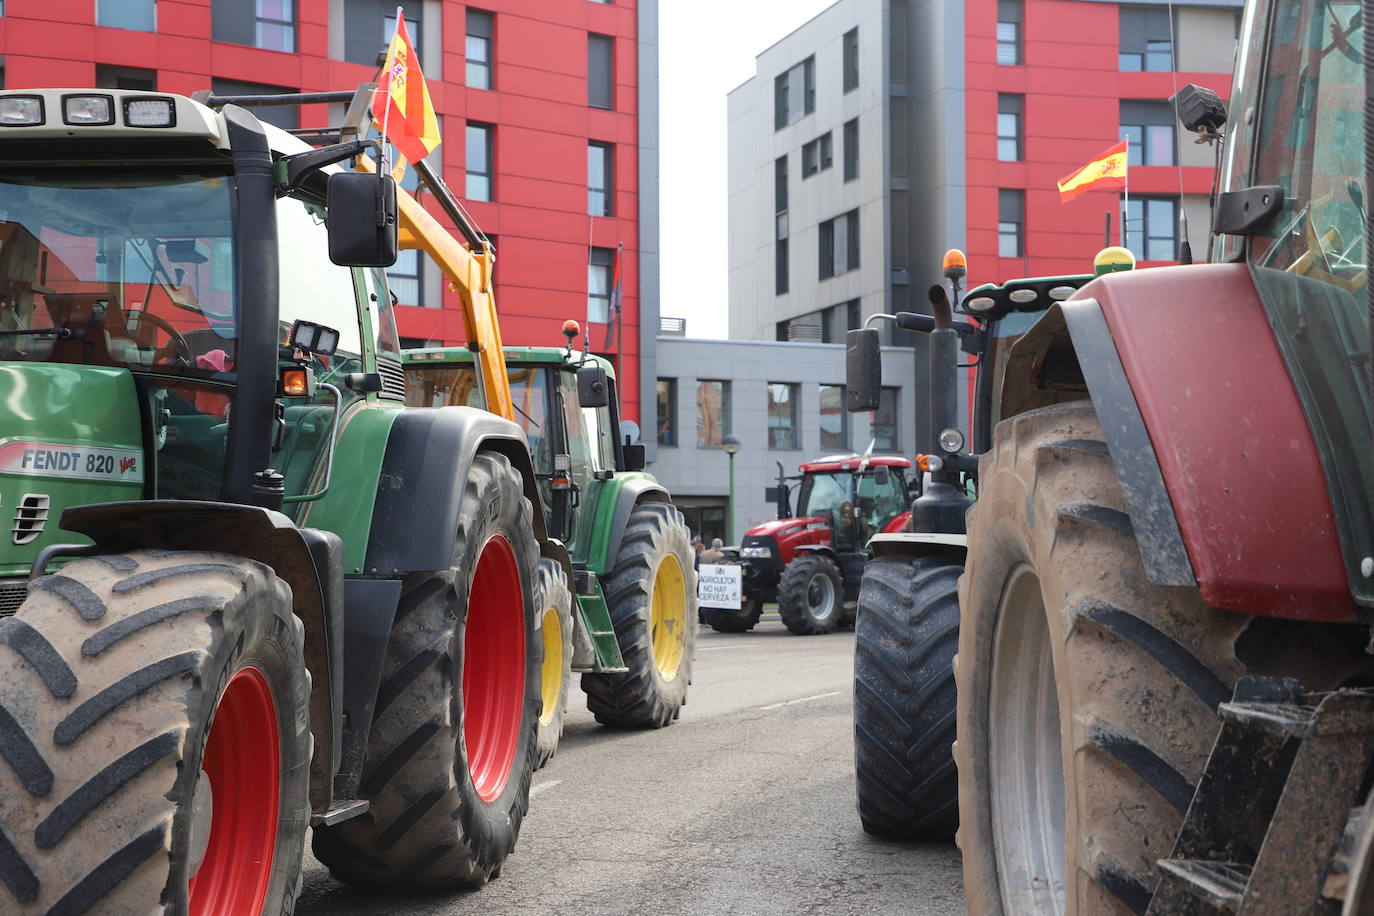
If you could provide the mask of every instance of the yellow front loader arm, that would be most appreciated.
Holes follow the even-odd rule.
[[[511,391],[505,365],[499,321],[495,306],[492,279],[495,256],[488,243],[475,252],[463,245],[408,193],[398,187],[399,248],[423,251],[438,265],[460,297],[469,349],[474,349],[475,362],[488,410],[512,421],[516,420]],[[364,156],[358,159],[358,170],[371,172],[376,170],[372,160]]]

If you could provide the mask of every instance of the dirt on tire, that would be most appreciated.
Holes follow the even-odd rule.
[[[481,886],[495,875],[515,844],[528,804],[529,785],[535,764],[535,734],[540,706],[539,669],[542,651],[533,610],[537,552],[532,532],[532,510],[518,473],[503,454],[481,450],[473,460],[461,498],[453,567],[440,573],[415,573],[406,578],[390,637],[359,794],[371,802],[369,813],[338,825],[314,829],[313,851],[338,879],[354,885],[425,889]],[[481,550],[495,537],[504,538],[513,550],[520,582],[512,592],[509,613],[523,614],[525,671],[520,730],[511,769],[500,793],[490,800],[480,798],[469,765],[470,750],[464,736],[466,642],[470,592]]]
[[[144,550],[69,561],[61,570],[36,580],[16,615],[0,620],[0,908],[0,913],[185,913],[194,861],[191,809],[217,705],[231,677],[254,668],[268,688],[278,736],[278,827],[270,856],[263,912],[289,912],[300,887],[304,836],[309,813],[307,777],[312,745],[306,710],[311,685],[303,660],[303,626],[292,612],[290,588],[261,563],[221,553]],[[202,889],[195,899],[200,907],[228,905]],[[217,796],[211,822],[226,815]],[[225,806],[256,801],[224,798]]]
[[[608,608],[628,673],[582,674],[581,684],[594,717],[604,725],[633,728],[669,726],[686,702],[696,642],[698,605],[692,549],[681,513],[669,503],[651,502],[638,504],[630,515],[614,567],[603,582]],[[673,632],[661,626],[656,633],[654,603],[660,601],[681,602],[681,619],[675,614],[666,618]],[[663,578],[666,563],[669,573],[674,563],[681,576],[682,595],[655,595],[655,590],[674,577]],[[669,672],[662,669],[655,649],[665,652],[671,661]]]
[[[955,736],[956,693],[951,663],[958,645],[959,619],[957,585],[963,564],[935,557],[884,556],[871,561],[864,572],[858,608],[854,670],[854,724],[858,812],[865,831],[879,837],[899,839],[950,839],[958,825],[957,778],[951,746]]]
[[[1313,689],[1331,688],[1357,669],[1362,645],[1347,628],[1285,623],[1279,636],[1271,622],[1207,607],[1195,588],[1150,586],[1127,509],[1098,420],[1090,404],[1078,401],[1028,412],[999,424],[991,451],[980,460],[979,498],[970,515],[968,561],[958,589],[962,616],[957,659],[959,826],[968,909],[972,913],[1083,914],[1142,912],[1157,878],[1154,861],[1167,855],[1217,733],[1216,705],[1230,698],[1236,679],[1245,674],[1288,674]],[[1003,616],[1024,615],[1047,629],[1051,668],[1057,688],[1062,776],[1063,885],[1055,889],[1050,881],[1003,881],[1003,866],[1014,871],[1024,848],[1035,848],[1036,836],[998,847],[993,795],[1014,761],[993,755],[995,645]],[[1005,590],[1015,581],[1030,583],[1038,594],[1026,611],[1003,610]]]

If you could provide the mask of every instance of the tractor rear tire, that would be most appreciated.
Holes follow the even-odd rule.
[[[610,616],[628,673],[583,674],[581,684],[595,719],[603,725],[632,728],[668,726],[678,716],[686,700],[695,649],[698,604],[692,551],[681,513],[669,503],[641,503],[631,512],[612,572],[603,581]]]
[[[573,623],[572,612],[573,598],[563,566],[553,559],[540,559],[535,590],[535,607],[540,609],[540,630],[543,653],[541,668],[541,708],[536,739],[536,768],[542,768],[555,754],[563,732],[571,675]]]
[[[1148,582],[1122,491],[1096,415],[1089,403],[1079,402],[1029,411],[997,426],[992,450],[981,459],[979,497],[970,515],[968,559],[958,592],[962,617],[957,661],[957,745],[961,845],[969,912],[1018,914],[1143,912],[1157,879],[1156,860],[1167,856],[1218,732],[1217,705],[1231,698],[1234,682],[1243,674],[1283,673],[1316,690],[1334,686],[1359,666],[1361,640],[1345,628],[1270,622],[1293,627],[1261,654],[1252,628],[1260,619],[1207,607],[1195,588],[1153,586]]]
[[[789,631],[798,635],[818,635],[832,632],[838,627],[843,616],[843,580],[839,567],[827,556],[816,554],[802,554],[791,561],[784,569],[778,587],[778,603],[780,618]]]
[[[763,603],[760,599],[744,597],[739,609],[723,608],[706,608],[702,610],[706,624],[718,632],[727,633],[740,633],[752,630],[761,618]]]
[[[435,889],[482,885],[495,876],[515,844],[528,804],[539,712],[541,645],[533,594],[538,560],[530,507],[520,476],[503,454],[481,450],[472,462],[461,498],[452,569],[407,575],[391,632],[359,793],[372,804],[365,816],[314,831],[313,851],[340,881],[360,886]]]
[[[70,561],[57,573],[37,579],[17,614],[0,621],[0,771],[0,911],[7,913],[188,913],[194,916],[233,911],[290,913],[300,889],[305,829],[309,819],[308,784],[311,737],[306,712],[311,682],[303,661],[303,626],[292,610],[291,589],[263,564],[221,553],[143,550]]]
[[[957,585],[963,564],[934,557],[885,556],[869,562],[863,578],[856,629],[854,672],[854,721],[858,810],[864,830],[875,836],[897,839],[948,840],[958,827],[957,778],[951,747],[955,737],[956,694],[951,662],[958,646],[959,612]]]

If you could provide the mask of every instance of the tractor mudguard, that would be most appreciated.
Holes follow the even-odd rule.
[[[830,544],[803,544],[797,546],[795,550],[797,554],[816,554],[826,556],[833,560],[837,560],[838,556],[836,552]]]
[[[1156,585],[1197,586],[1209,606],[1259,615],[1329,622],[1352,622],[1356,619],[1322,468],[1310,428],[1245,264],[1212,264],[1160,271],[1121,272],[1098,278],[1046,312],[1009,353],[1000,416],[1005,419],[1046,404],[1091,397],[1129,510],[1128,522],[1138,539],[1149,581]]]
[[[943,534],[920,532],[889,532],[874,535],[867,545],[874,558],[889,556],[904,556],[909,557],[934,556],[958,563],[964,562],[967,552],[968,534]]]
[[[314,689],[309,699],[309,715],[314,747],[311,763],[310,802],[314,817],[324,816],[332,804],[333,778],[340,765],[342,716],[339,701],[343,679],[344,588],[342,543],[335,533],[301,528],[280,512],[259,507],[202,501],[149,500],[70,507],[62,513],[61,528],[81,534],[112,551],[152,548],[222,552],[241,556],[267,565],[292,588],[294,612],[304,624],[304,660],[315,685],[330,685],[330,690]]]
[[[604,508],[608,503],[606,490],[598,499],[596,530],[588,546],[587,562],[589,567],[599,574],[609,573],[619,553],[624,532],[631,513],[639,502],[672,502],[668,492],[663,486],[647,474],[617,475],[602,484],[603,488],[618,486],[614,502],[614,510],[608,516]]]
[[[451,564],[458,523],[458,504],[474,457],[479,449],[491,449],[505,455],[522,477],[526,495],[535,510],[532,515],[537,542],[542,546],[548,538],[525,434],[516,424],[483,410],[467,407],[401,408],[391,426],[378,480],[364,567],[366,576],[402,576],[410,572],[444,570]]]

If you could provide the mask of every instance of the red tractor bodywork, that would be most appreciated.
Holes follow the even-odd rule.
[[[1335,622],[1356,620],[1326,483],[1310,430],[1246,264],[1211,264],[1116,274],[1083,287],[1073,299],[1093,298],[1100,305],[1131,391],[1147,429],[1197,583],[1210,606],[1258,615]]]

